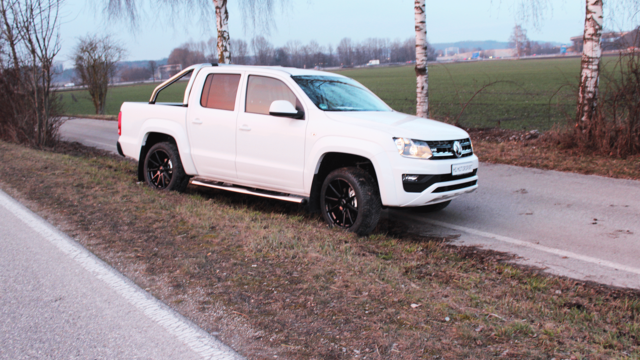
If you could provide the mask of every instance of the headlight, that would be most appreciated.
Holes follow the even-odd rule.
[[[432,157],[432,153],[430,148],[425,141],[416,140],[405,138],[393,138],[399,154],[405,157],[423,159],[428,159]]]

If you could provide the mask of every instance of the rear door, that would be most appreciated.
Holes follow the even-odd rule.
[[[215,69],[206,74],[200,74],[194,85],[190,98],[187,120],[192,157],[199,175],[205,177],[209,177],[221,180],[236,180],[237,176],[235,164],[236,150],[236,121],[239,111],[238,89],[243,75],[238,71],[234,72],[224,69]]]
[[[243,108],[238,116],[237,125],[237,148],[236,165],[238,173],[238,177],[242,183],[290,192],[303,192],[303,180],[306,120],[271,116],[268,109],[274,100],[286,100],[299,110],[305,110],[294,92],[282,79],[264,75],[248,75],[245,88]]]

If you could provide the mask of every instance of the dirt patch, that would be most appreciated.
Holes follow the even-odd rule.
[[[535,271],[506,264],[509,255],[449,246],[446,239],[424,237],[409,233],[395,223],[382,222],[374,235],[362,238],[337,230],[328,229],[318,216],[308,215],[297,205],[190,186],[186,194],[158,192],[137,183],[135,163],[89,151],[82,154],[78,145],[58,149],[66,153],[42,152],[0,142],[1,186],[15,191],[81,243],[157,297],[250,358],[264,359],[276,356],[295,359],[382,358],[487,358],[499,356],[507,358],[637,358],[640,354],[640,297],[636,292],[605,287],[536,273]]]
[[[624,158],[610,157],[575,149],[568,149],[561,146],[548,134],[540,134],[535,131],[521,131],[501,129],[465,129],[471,136],[475,152],[481,162],[504,164],[535,168],[609,177],[615,178],[640,180],[640,156],[631,156]]]

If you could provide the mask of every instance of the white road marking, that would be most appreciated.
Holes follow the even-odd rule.
[[[148,318],[162,326],[169,333],[176,337],[204,359],[243,359],[240,355],[180,315],[176,313],[158,300],[154,298],[80,245],[0,190],[0,205],[20,219],[33,230],[41,235],[68,256],[107,285],[113,290],[124,298],[132,305],[142,311]]]
[[[407,215],[406,216],[416,220],[443,227],[464,232],[482,237],[494,239],[503,242],[518,246],[526,247],[540,251],[568,258],[579,260],[585,262],[599,265],[623,271],[640,275],[640,269],[633,267],[605,260],[584,255],[579,254],[572,252],[544,246],[513,238],[485,232],[470,228],[444,222],[437,220],[423,218],[413,215]]]

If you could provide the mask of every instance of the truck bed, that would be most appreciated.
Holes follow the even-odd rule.
[[[139,160],[140,150],[144,143],[146,134],[156,131],[174,136],[179,148],[188,145],[188,140],[185,136],[187,108],[180,103],[161,103],[151,104],[140,102],[124,102],[121,108],[122,115],[121,122],[121,136],[119,139],[122,150],[125,156]]]

